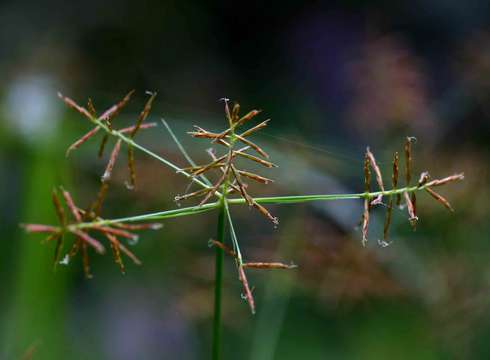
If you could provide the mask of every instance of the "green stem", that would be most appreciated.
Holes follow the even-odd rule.
[[[423,185],[376,192],[366,193],[342,194],[308,195],[290,196],[266,197],[253,198],[258,204],[285,204],[302,203],[316,201],[326,201],[341,200],[356,199],[373,198],[379,195],[387,196],[406,193],[410,193],[423,190],[427,187]],[[220,207],[222,197],[216,202],[206,204],[151,213],[123,218],[103,220],[89,223],[82,223],[69,226],[73,229],[89,228],[95,225],[100,226],[109,225],[114,223],[152,221],[161,220],[171,218],[198,214],[210,211]],[[247,202],[242,198],[236,198],[234,199],[227,199],[227,203],[231,205],[242,205]]]
[[[178,166],[138,144],[131,139],[120,132],[116,130],[111,129],[105,124],[97,118],[91,118],[91,121],[109,134],[118,138],[127,144],[136,148],[164,164],[179,173],[205,188],[211,187],[187,172],[183,170]],[[216,194],[219,198],[222,195],[218,193]]]
[[[212,359],[216,360],[220,359],[221,349],[221,313],[222,291],[223,257],[224,257],[223,250],[217,246],[215,248],[215,289],[214,310],[213,329],[212,352]],[[219,212],[217,232],[217,242],[224,243],[225,223],[225,216],[226,212],[225,203],[226,199],[222,198],[219,203]]]

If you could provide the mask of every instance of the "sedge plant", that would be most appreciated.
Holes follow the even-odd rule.
[[[226,128],[220,132],[212,132],[197,126],[189,133],[192,137],[208,140],[220,150],[208,150],[209,162],[201,165],[196,164],[189,155],[163,118],[162,123],[178,146],[189,166],[181,167],[135,142],[135,137],[141,131],[158,125],[146,121],[157,93],[148,93],[149,98],[133,126],[117,129],[114,120],[131,98],[132,90],[120,101],[98,116],[90,98],[85,108],[66,96],[59,94],[61,100],[88,120],[93,128],[67,148],[67,155],[93,137],[102,135],[97,155],[103,158],[105,148],[114,141],[105,170],[101,177],[99,190],[92,203],[83,208],[78,206],[69,191],[63,188],[53,189],[52,198],[59,225],[29,224],[22,225],[28,233],[47,233],[46,243],[55,243],[54,265],[67,264],[80,252],[84,272],[87,278],[91,277],[89,256],[92,252],[104,254],[107,244],[111,249],[114,260],[124,274],[125,269],[123,256],[137,264],[141,263],[137,256],[124,245],[122,238],[130,242],[139,237],[134,232],[147,229],[156,230],[161,227],[160,221],[177,217],[190,216],[213,211],[217,214],[216,238],[209,240],[209,245],[215,248],[215,289],[212,350],[212,359],[219,359],[221,344],[221,311],[224,256],[229,256],[235,263],[239,280],[243,288],[243,297],[247,302],[251,312],[255,314],[255,300],[245,272],[251,269],[292,269],[297,266],[291,263],[263,261],[248,261],[241,251],[230,210],[232,206],[244,205],[254,209],[276,228],[280,221],[265,207],[269,204],[290,204],[317,201],[350,200],[361,199],[364,205],[360,223],[362,244],[367,245],[368,239],[370,212],[373,207],[383,204],[386,209],[383,238],[378,241],[381,246],[388,245],[392,211],[395,206],[406,208],[411,226],[415,227],[418,219],[417,204],[417,193],[425,192],[452,212],[450,203],[433,189],[464,178],[463,173],[432,180],[427,170],[420,175],[417,182],[413,182],[412,165],[412,146],[415,138],[406,137],[403,154],[404,185],[399,186],[400,158],[398,153],[394,153],[390,188],[386,188],[381,171],[372,152],[367,147],[364,159],[364,192],[349,194],[296,195],[268,197],[255,197],[250,194],[248,181],[267,186],[273,180],[240,167],[237,160],[246,160],[267,168],[275,167],[266,151],[252,140],[253,135],[269,125],[269,119],[253,123],[262,112],[254,109],[241,116],[239,103],[230,106],[228,99],[223,99]],[[106,219],[101,216],[102,206],[111,181],[112,172],[124,144],[127,149],[127,163],[129,178],[126,184],[128,189],[134,189],[137,185],[135,166],[135,148],[189,180],[190,184],[185,194],[175,196],[176,201],[196,201],[189,206],[150,212],[140,215],[115,219]],[[373,192],[371,178],[373,174],[378,188]],[[69,239],[70,243],[67,249],[65,244]]]

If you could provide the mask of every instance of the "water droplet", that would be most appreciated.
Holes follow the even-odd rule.
[[[164,224],[160,223],[154,223],[156,224],[152,224],[150,227],[150,229],[154,230],[158,230],[164,227]]]

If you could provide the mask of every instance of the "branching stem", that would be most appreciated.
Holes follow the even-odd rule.
[[[375,192],[365,193],[342,194],[306,195],[267,197],[259,197],[253,199],[260,204],[289,204],[310,202],[317,201],[327,201],[357,199],[374,198],[380,195],[386,196],[414,192],[423,190],[428,186],[422,185]],[[198,214],[214,210],[220,207],[220,199],[217,202],[163,211],[128,217],[123,218],[102,220],[94,222],[71,225],[69,227],[75,229],[87,228],[95,226],[101,226],[116,223],[149,221],[162,220],[171,218]],[[227,204],[232,205],[243,205],[247,202],[242,198],[235,198],[233,199],[227,199]]]
[[[210,186],[206,184],[202,181],[182,169],[178,166],[169,161],[135,142],[130,138],[126,136],[117,130],[111,129],[103,122],[97,118],[91,117],[90,119],[94,124],[98,126],[109,134],[121,140],[127,144],[143,152],[164,164],[174,170],[178,173],[190,179],[204,188],[209,188]],[[216,195],[221,198],[221,194],[217,192]]]

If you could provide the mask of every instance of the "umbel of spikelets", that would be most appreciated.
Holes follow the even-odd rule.
[[[67,157],[73,150],[78,148],[84,143],[97,134],[101,129],[101,125],[106,126],[109,130],[113,130],[113,122],[116,117],[129,101],[135,90],[132,90],[120,101],[109,108],[99,116],[97,114],[91,99],[88,99],[87,108],[81,106],[71,99],[58,92],[58,95],[64,102],[68,106],[74,109],[88,119],[95,126],[89,131],[71,145],[69,147],[66,152]],[[133,126],[119,129],[117,131],[122,134],[126,134],[132,140],[140,130],[150,128],[156,126],[156,123],[144,123],[150,112],[154,100],[157,94],[148,92],[149,98]],[[118,139],[115,144],[112,151],[104,173],[102,177],[102,182],[106,182],[110,180],[110,176],[120,151],[122,139]],[[128,157],[129,181],[126,186],[130,189],[134,188],[136,181],[136,175],[133,145],[128,144]],[[98,156],[102,157],[110,136],[106,131],[103,136],[99,147]]]
[[[216,155],[213,149],[208,151],[212,161],[203,165],[193,166],[183,169],[196,177],[205,177],[212,172],[218,172],[218,179],[207,188],[177,196],[176,201],[197,197],[203,197],[199,205],[204,204],[219,191],[224,192],[224,195],[239,194],[249,206],[255,208],[258,212],[277,225],[279,221],[265,207],[257,203],[248,192],[248,185],[246,179],[265,185],[273,182],[273,180],[252,172],[238,168],[236,160],[240,158],[248,160],[267,168],[278,167],[268,160],[270,156],[258,145],[249,139],[253,134],[267,126],[269,119],[262,122],[241,132],[236,131],[247,124],[259,114],[261,110],[252,110],[241,117],[240,113],[240,105],[236,102],[231,111],[228,104],[228,99],[223,99],[225,104],[225,115],[228,122],[228,128],[218,133],[209,131],[197,126],[189,134],[196,138],[203,138],[211,140],[211,143],[221,145],[226,151],[221,155]]]
[[[395,195],[392,194],[388,195],[380,194],[374,198],[370,196],[371,192],[371,170],[374,172],[379,191],[385,192],[381,170],[380,169],[373,154],[368,147],[365,154],[364,161],[364,176],[365,194],[363,215],[361,220],[362,226],[362,241],[365,246],[368,241],[368,234],[370,210],[373,206],[381,204],[386,205],[386,213],[383,232],[383,239],[378,242],[383,246],[389,245],[388,235],[392,217],[392,210],[395,204],[401,208],[406,207],[408,214],[408,219],[414,230],[419,219],[417,215],[417,206],[416,191],[399,193]],[[412,184],[412,145],[415,140],[413,137],[407,137],[405,142],[404,149],[405,188],[415,186],[426,192],[433,198],[449,210],[454,211],[451,205],[443,196],[436,192],[433,188],[464,179],[464,173],[456,174],[440,179],[430,180],[429,172],[425,171],[420,174],[417,184]],[[392,190],[396,190],[398,185],[399,169],[399,155],[396,151],[393,156],[392,175]],[[387,204],[383,204],[383,198],[387,196],[389,198]]]
[[[297,268],[297,265],[293,264],[287,264],[280,262],[244,262],[233,249],[222,243],[212,239],[209,242],[209,246],[215,246],[221,248],[223,252],[234,259],[237,265],[239,281],[242,283],[243,290],[242,297],[246,300],[249,305],[251,312],[255,314],[255,301],[253,295],[253,288],[250,287],[245,271],[246,269],[265,270],[288,270]]]
[[[59,263],[68,264],[77,253],[81,252],[84,272],[87,278],[91,278],[89,258],[89,248],[93,249],[97,254],[105,254],[105,245],[95,237],[101,237],[107,241],[111,247],[114,260],[119,267],[122,273],[126,272],[121,253],[124,254],[136,264],[140,266],[141,262],[119,239],[124,237],[128,242],[137,241],[138,236],[132,231],[148,229],[160,229],[162,224],[138,224],[138,225],[122,223],[103,224],[103,220],[99,215],[109,185],[103,181],[96,198],[88,208],[82,209],[76,205],[70,193],[62,188],[52,191],[52,201],[59,222],[59,226],[36,224],[28,224],[22,225],[28,233],[47,233],[46,243],[55,242],[54,263],[55,268]],[[75,240],[65,253],[64,242],[68,235]],[[65,206],[70,211],[67,217]],[[59,192],[61,192],[63,203],[60,199]]]

